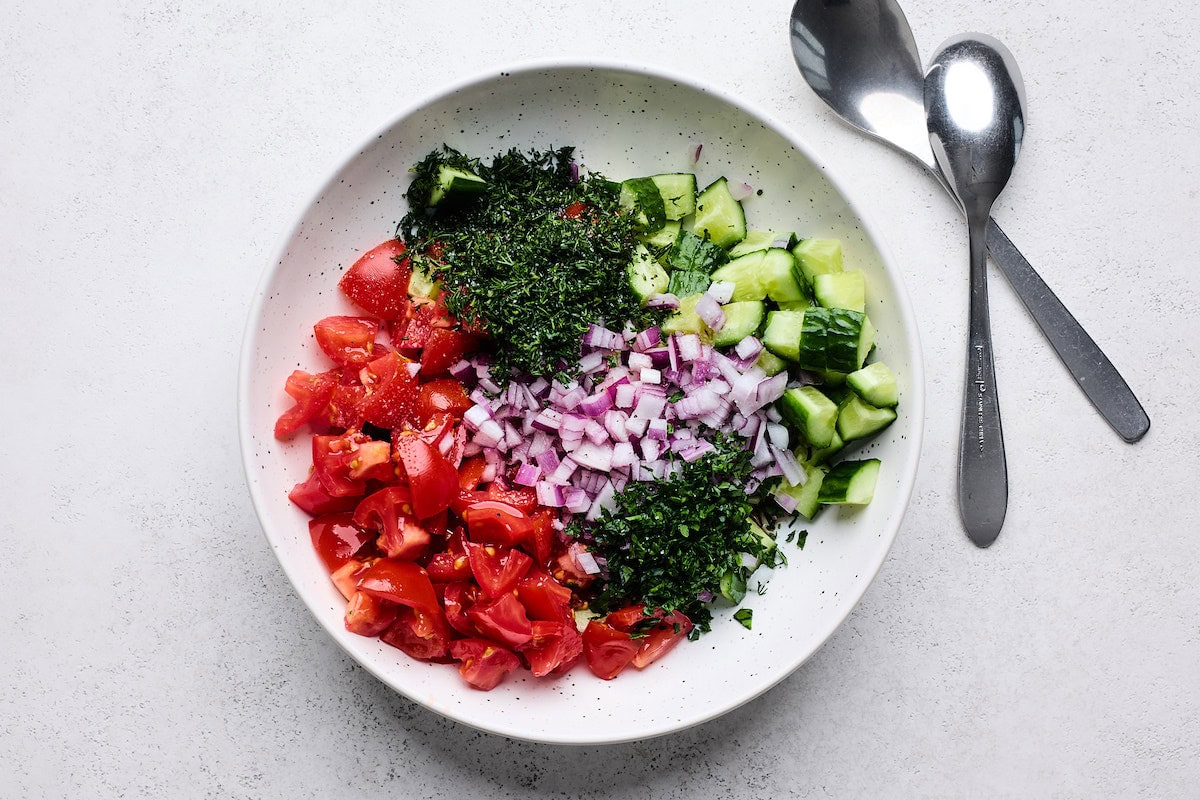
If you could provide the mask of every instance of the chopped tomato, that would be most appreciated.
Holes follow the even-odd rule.
[[[314,375],[301,370],[295,370],[285,381],[285,391],[295,402],[292,408],[282,414],[278,419],[274,428],[274,434],[277,439],[287,439],[296,433],[300,427],[318,417],[327,407],[338,380],[336,372],[327,372]]]
[[[548,563],[553,553],[556,535],[553,525],[554,513],[546,508],[531,514],[532,530],[525,548],[534,556],[536,562],[543,565]]]
[[[580,219],[587,208],[586,204],[580,201],[576,201],[565,207],[561,214],[564,219],[570,219],[575,220]]]
[[[367,479],[387,480],[394,477],[394,469],[391,460],[391,449],[388,443],[375,441],[358,432],[351,432],[341,436],[329,435],[317,435],[313,437],[312,446],[314,470],[325,490],[333,497],[364,495]]]
[[[636,633],[658,622],[662,617],[662,609],[656,609],[656,613],[648,615],[645,610],[645,606],[641,604],[632,604],[610,612],[605,617],[604,622],[618,630],[627,632]]]
[[[443,594],[443,602],[446,618],[452,628],[462,634],[468,636],[478,636],[479,634],[472,621],[468,618],[467,613],[481,597],[478,586],[467,580],[446,583]]]
[[[417,411],[419,420],[423,425],[437,413],[448,413],[459,419],[464,412],[471,408],[473,404],[462,384],[453,378],[444,378],[430,381],[421,386],[419,394]],[[426,371],[423,362],[422,372]]]
[[[641,642],[632,638],[630,633],[618,630],[602,622],[591,619],[583,633],[583,651],[589,668],[596,676],[606,680],[614,679],[624,668],[630,664],[641,646]]]
[[[352,558],[348,560],[337,569],[331,573],[331,580],[345,599],[350,600],[358,590],[358,580],[366,569],[375,560],[361,560]]]
[[[430,378],[444,375],[452,367],[479,346],[477,338],[471,334],[447,328],[436,327],[430,333],[424,347],[421,359],[423,375]]]
[[[370,541],[371,536],[355,525],[351,514],[343,512],[323,515],[309,521],[310,535],[314,548],[330,573],[334,572],[358,553]]]
[[[474,492],[478,486],[487,467],[486,461],[482,455],[475,455],[464,460],[459,468],[459,488],[466,491]]]
[[[420,429],[415,432],[418,438],[442,452],[449,449],[455,429],[455,420],[453,416],[444,412],[438,412],[422,421]],[[403,431],[401,432],[393,432],[393,444],[398,436],[412,431]]]
[[[430,531],[418,521],[414,514],[410,488],[405,486],[389,486],[371,494],[361,501],[354,512],[353,521],[359,526],[379,533],[378,547],[390,558],[401,560],[412,560],[422,554],[431,541]]]
[[[693,627],[691,620],[677,609],[662,619],[641,642],[640,648],[633,658],[631,663],[640,670],[664,655],[680,643],[689,634]]]
[[[470,579],[472,574],[467,554],[456,555],[449,552],[440,552],[432,555],[426,567],[432,581],[439,582],[447,582]]]
[[[524,608],[514,595],[510,592],[488,601],[478,602],[467,611],[467,616],[481,635],[517,650],[532,640],[533,636],[531,623],[527,616]]]
[[[376,561],[365,569],[358,578],[358,588],[377,597],[395,603],[424,610],[432,613],[438,610],[438,600],[428,576],[424,569],[412,562],[400,561],[384,558]]]
[[[394,622],[380,635],[380,639],[386,643],[401,650],[413,658],[424,660],[446,660],[449,654],[450,631],[445,618],[440,611],[430,612],[418,609],[403,607],[398,610]]]
[[[404,327],[396,326],[391,329],[393,346],[410,353],[425,348],[434,330],[450,328],[456,323],[440,302],[428,302],[413,307]]]
[[[542,677],[556,671],[565,671],[576,663],[583,651],[583,639],[573,622],[535,620],[531,622],[532,638],[522,651],[534,676]]]
[[[412,492],[413,504],[418,519],[430,517],[448,508],[458,491],[458,472],[437,449],[413,434],[405,434],[395,438],[395,449],[405,471]]]
[[[304,482],[297,484],[289,493],[288,497],[296,505],[306,512],[313,516],[353,510],[358,501],[355,496],[341,497],[335,497],[329,494],[314,470]]]
[[[339,365],[364,365],[374,357],[375,339],[380,329],[379,321],[373,319],[349,316],[331,316],[320,320],[314,327],[315,338],[322,351]]]
[[[474,578],[487,597],[495,597],[512,592],[518,582],[528,571],[532,564],[532,559],[522,551],[479,544],[467,540],[465,545]]]
[[[408,259],[404,257],[405,245],[397,239],[390,239],[362,255],[339,280],[339,287],[354,304],[368,313],[386,320],[402,317],[408,311],[410,304],[407,293],[411,270]]]
[[[330,426],[344,430],[361,427],[362,417],[358,409],[366,394],[366,388],[358,384],[339,384],[334,388],[326,410],[326,417]]]
[[[368,386],[368,392],[356,409],[363,419],[385,429],[395,429],[416,423],[416,408],[418,393],[417,379],[410,371],[408,365],[398,354],[390,353],[369,363],[364,369],[368,373],[363,383]]]
[[[487,499],[506,503],[525,513],[533,512],[537,505],[537,497],[534,489],[527,487],[506,487],[497,481],[489,485],[486,490]]]
[[[450,654],[460,662],[460,673],[469,685],[481,690],[492,690],[510,673],[520,666],[519,658],[511,651],[485,639],[469,638],[451,642],[449,646]]]
[[[488,500],[471,504],[460,514],[466,524],[470,540],[478,543],[514,546],[527,540],[532,534],[534,526],[530,518],[520,510],[506,503],[493,500]]]
[[[396,619],[398,606],[362,591],[355,591],[349,600],[345,615],[345,626],[348,631],[362,636],[377,636],[389,627]]]
[[[516,589],[518,598],[525,607],[530,618],[535,620],[568,621],[573,625],[574,617],[571,608],[572,592],[543,570],[535,567],[519,581]]]

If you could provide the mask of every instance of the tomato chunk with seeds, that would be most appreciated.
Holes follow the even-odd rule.
[[[389,558],[400,560],[413,560],[422,554],[431,541],[430,531],[419,523],[414,513],[410,488],[405,486],[390,486],[373,493],[359,503],[353,515],[354,524],[379,533],[378,546]]]
[[[362,591],[357,591],[349,598],[344,621],[346,629],[353,633],[364,636],[376,636],[388,629],[396,619],[398,606]]]
[[[611,680],[630,664],[640,648],[641,642],[633,638],[630,633],[618,630],[602,622],[590,620],[582,635],[584,656],[591,672],[602,679]]]
[[[532,566],[532,559],[526,554],[518,550],[487,545],[466,541],[465,546],[474,578],[487,597],[495,597],[512,592],[518,582]]]
[[[288,497],[296,505],[309,514],[315,516],[353,510],[358,501],[356,497],[351,496],[343,497],[334,497],[325,489],[315,471],[305,481],[298,484],[290,491]]]
[[[514,546],[525,541],[532,535],[534,527],[532,520],[524,513],[515,507],[500,501],[488,500],[475,503],[466,508],[461,514],[467,526],[468,536],[473,542],[509,546]]]
[[[473,687],[485,691],[495,688],[512,672],[520,666],[520,662],[515,653],[493,642],[479,638],[468,638],[451,642],[449,648],[451,656],[460,661],[460,673],[466,682]]]
[[[637,669],[642,669],[663,656],[685,639],[693,628],[693,624],[689,618],[681,612],[677,610],[665,616],[649,633],[642,641],[638,651],[632,659],[632,663]]]
[[[416,407],[418,396],[418,381],[407,365],[396,353],[390,353],[369,363],[364,369],[367,373],[367,379],[362,382],[368,386],[367,393],[356,410],[362,419],[382,428],[395,429],[416,424]]]
[[[532,639],[521,652],[529,664],[530,670],[535,677],[542,677],[557,671],[566,671],[577,662],[583,651],[583,639],[573,622],[535,620],[531,623]]]
[[[467,616],[481,635],[513,649],[519,649],[532,640],[533,635],[531,622],[526,615],[524,608],[513,594],[509,593],[491,600],[478,602],[467,611]]]
[[[436,414],[446,413],[455,418],[459,418],[474,405],[462,384],[456,380],[449,377],[430,381],[422,385],[419,392],[417,412],[422,425],[426,423]],[[424,373],[424,362],[422,369]]]
[[[398,611],[392,624],[380,634],[380,639],[386,643],[401,650],[413,658],[424,660],[443,660],[449,657],[450,630],[444,617],[440,611],[432,612],[402,606]]]
[[[439,610],[438,600],[427,574],[423,568],[411,562],[393,560],[384,558],[376,561],[365,569],[358,577],[358,588],[381,599],[433,613]]]
[[[347,316],[331,316],[320,320],[313,328],[318,347],[337,364],[360,366],[365,364],[374,357],[375,339],[380,329],[379,321],[367,318]]]
[[[412,494],[412,500],[416,516],[421,520],[447,510],[458,491],[458,473],[451,463],[434,447],[415,434],[403,434],[394,438],[396,453],[405,471]]]
[[[371,536],[354,523],[352,514],[343,512],[323,515],[309,521],[310,536],[315,549],[328,571],[332,573],[354,557],[370,540]]]
[[[305,424],[315,419],[326,410],[338,381],[337,372],[327,372],[314,375],[301,370],[294,370],[285,383],[285,392],[295,401],[293,407],[279,417],[274,428],[274,434],[277,439],[286,439],[291,437]]]

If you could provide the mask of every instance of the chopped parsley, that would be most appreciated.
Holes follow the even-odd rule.
[[[494,379],[506,381],[511,368],[532,375],[565,377],[576,370],[581,340],[589,325],[603,320],[616,329],[629,320],[641,328],[660,320],[663,312],[644,311],[625,277],[636,243],[633,216],[619,212],[619,186],[594,173],[580,178],[570,147],[525,154],[515,149],[496,155],[489,164],[444,146],[414,166],[414,179],[406,194],[410,210],[399,225],[415,266],[443,284],[445,305],[459,320],[487,331]],[[488,182],[481,193],[428,208],[439,168],[442,164],[472,172]]]
[[[746,608],[742,608],[735,612],[733,617],[748,630],[752,630],[752,625],[753,613],[752,609]]]
[[[750,523],[753,506],[745,488],[751,471],[750,454],[734,436],[718,435],[715,449],[666,480],[631,483],[615,496],[614,507],[588,526],[572,521],[567,533],[586,542],[606,560],[606,577],[598,593],[588,602],[592,611],[602,614],[638,601],[650,609],[679,610],[688,616],[700,631],[709,631],[712,614],[707,604],[719,594],[737,602],[744,596],[748,569],[743,563],[743,553],[772,568],[781,562],[773,542],[754,532]]]

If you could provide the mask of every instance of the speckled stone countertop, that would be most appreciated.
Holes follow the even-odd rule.
[[[953,494],[966,310],[965,229],[950,200],[911,164],[836,122],[798,77],[786,39],[788,2],[508,3],[38,3],[8,2],[0,46],[0,416],[11,424],[0,458],[0,626],[0,797],[776,798],[780,797],[1197,798],[1200,786],[1200,428],[1197,424],[1200,219],[1200,8],[1187,3],[1146,7],[1113,0],[995,3],[905,2],[923,52],[963,29],[991,32],[1014,50],[1027,82],[1027,146],[995,216],[1135,387],[1154,423],[1138,445],[1123,444],[1089,406],[995,270],[991,295],[1010,477],[1011,502],[1003,537],[987,552],[970,547],[960,530]],[[697,728],[645,743],[580,749],[512,742],[448,722],[395,694],[342,654],[297,599],[261,534],[243,482],[235,423],[236,365],[244,321],[262,269],[313,186],[348,149],[405,105],[443,85],[535,55],[627,59],[694,75],[769,110],[819,150],[871,215],[903,270],[921,327],[929,390],[922,466],[906,521],[878,579],[835,637],[788,680],[744,708]]]

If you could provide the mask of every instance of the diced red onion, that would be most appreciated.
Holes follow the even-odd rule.
[[[647,329],[638,333],[634,340],[633,349],[638,352],[643,352],[658,345],[661,341],[661,330],[656,326]]]
[[[705,293],[712,297],[718,304],[724,305],[730,302],[736,287],[735,283],[728,281],[716,281],[711,284]]]
[[[535,487],[537,502],[541,505],[549,507],[563,507],[565,500],[562,487],[544,480],[538,482]]]
[[[451,376],[460,381],[466,381],[475,377],[474,365],[469,360],[463,359],[451,366],[448,371]]]
[[[541,469],[537,464],[525,463],[518,468],[514,477],[513,482],[520,485],[530,487],[535,485],[541,477]]]
[[[713,296],[706,293],[695,303],[695,312],[706,325],[714,332],[719,332],[725,324],[725,314],[721,306]],[[698,352],[693,358],[698,357]]]
[[[806,477],[804,470],[790,450],[771,447],[771,451],[782,475],[787,482],[794,486],[803,485]]]
[[[755,189],[745,182],[741,182],[740,184],[729,184],[729,190],[734,199],[740,201],[749,197],[755,193]]]
[[[673,310],[679,309],[680,305],[680,300],[676,295],[668,293],[656,293],[648,296],[645,305],[648,308],[663,308]]]
[[[763,344],[759,339],[753,336],[749,336],[742,339],[734,348],[734,352],[738,358],[744,361],[752,362],[756,360],[763,350]]]
[[[595,394],[588,396],[578,404],[578,410],[583,414],[589,417],[598,417],[602,415],[613,406],[613,397],[606,391],[600,391]]]

